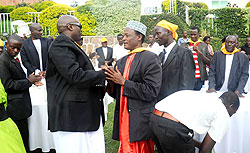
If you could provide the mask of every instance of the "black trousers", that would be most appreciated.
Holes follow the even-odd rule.
[[[22,119],[24,120],[14,120],[14,121],[18,128],[22,138],[24,145],[25,148],[27,153],[31,152],[30,151],[29,144],[29,137],[28,124],[27,119]]]
[[[195,149],[193,139],[193,130],[191,130],[184,125],[180,123],[161,117],[154,114],[152,114],[150,118],[150,122],[149,127],[150,125],[152,137],[157,147],[158,153],[194,153]]]

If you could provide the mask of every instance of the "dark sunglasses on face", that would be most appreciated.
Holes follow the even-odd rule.
[[[82,28],[82,27],[81,23],[68,23],[67,25],[71,24],[69,25],[75,25],[79,27],[81,30]]]

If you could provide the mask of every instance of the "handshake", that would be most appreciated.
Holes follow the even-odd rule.
[[[117,66],[116,65],[115,70],[112,66],[108,66],[108,65],[109,64],[105,63],[106,64],[101,66],[101,70],[104,70],[106,75],[107,75],[106,79],[109,81],[110,81],[116,84],[123,85],[125,84],[125,79],[122,75]]]

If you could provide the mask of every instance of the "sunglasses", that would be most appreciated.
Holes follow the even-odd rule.
[[[75,25],[79,27],[81,30],[82,28],[82,27],[81,23],[68,23],[67,25],[71,24],[69,25]]]

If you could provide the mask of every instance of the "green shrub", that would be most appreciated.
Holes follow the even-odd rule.
[[[43,1],[41,2],[32,4],[31,6],[36,10],[39,12],[40,12],[49,7],[55,5],[53,4],[57,4],[55,2],[51,1]]]
[[[185,21],[182,20],[182,19],[175,15],[170,13],[163,13],[165,14],[153,15],[145,15],[141,16],[141,22],[147,26],[147,35],[151,33],[154,33],[154,28],[159,21],[163,20],[163,19],[175,24],[178,25],[178,29],[177,32],[180,38],[183,31],[184,30],[189,30],[189,28]]]
[[[189,12],[189,17],[191,21],[191,25],[193,26],[197,26],[203,30],[205,29],[209,31],[211,36],[215,37],[219,37],[222,38],[227,35],[239,35],[239,37],[244,37],[248,35],[248,31],[247,33],[248,27],[246,26],[247,22],[247,17],[246,19],[247,12],[245,9],[235,8],[220,8],[222,9],[218,9],[210,10],[210,13],[215,15],[217,17],[214,21],[214,27],[212,30],[210,23],[209,25],[206,19],[205,21],[205,16],[209,14],[209,10],[199,9],[190,9]]]
[[[250,2],[248,2],[245,7],[247,8],[250,7]]]
[[[170,11],[170,2],[171,2],[171,6],[173,6],[174,8],[171,9],[175,9],[175,4],[176,2],[177,4],[177,0],[172,1],[173,0],[169,1],[171,0],[166,0],[162,2],[162,8],[163,12],[166,12]],[[173,4],[172,5],[172,3],[173,3]]]
[[[9,6],[11,5],[5,6],[0,5],[0,13],[8,13],[12,12],[15,8],[15,6]]]
[[[123,32],[124,28],[129,20],[135,20],[139,21],[140,19],[140,0],[120,1],[122,0],[111,0],[107,2],[107,0],[106,1],[106,5],[100,5],[94,1],[95,3],[92,5],[88,5],[87,8],[88,8],[91,15],[93,15],[96,20],[97,26],[95,30],[94,31],[98,36],[107,35],[116,35]],[[77,11],[79,12],[83,12],[86,10],[81,10],[85,7],[78,7]],[[104,2],[101,4],[105,4]]]
[[[26,14],[29,12],[38,12],[30,7],[20,7],[16,9],[15,9],[10,13],[10,17],[14,20],[22,20],[26,22],[28,22],[32,21],[32,19],[34,16],[30,14]]]
[[[45,27],[50,29],[50,35],[54,36],[58,35],[57,27],[56,25],[59,17],[66,14],[69,14],[68,10],[69,11],[75,11],[75,9],[69,6],[61,4],[56,4],[42,11],[39,18],[39,22],[42,26],[44,30],[45,28]],[[95,28],[95,25],[96,23],[94,18],[89,14],[81,14],[77,12],[72,12],[71,16],[72,15],[75,15],[79,20],[83,27],[82,26],[82,31],[83,35],[93,35],[95,34],[91,31]]]

